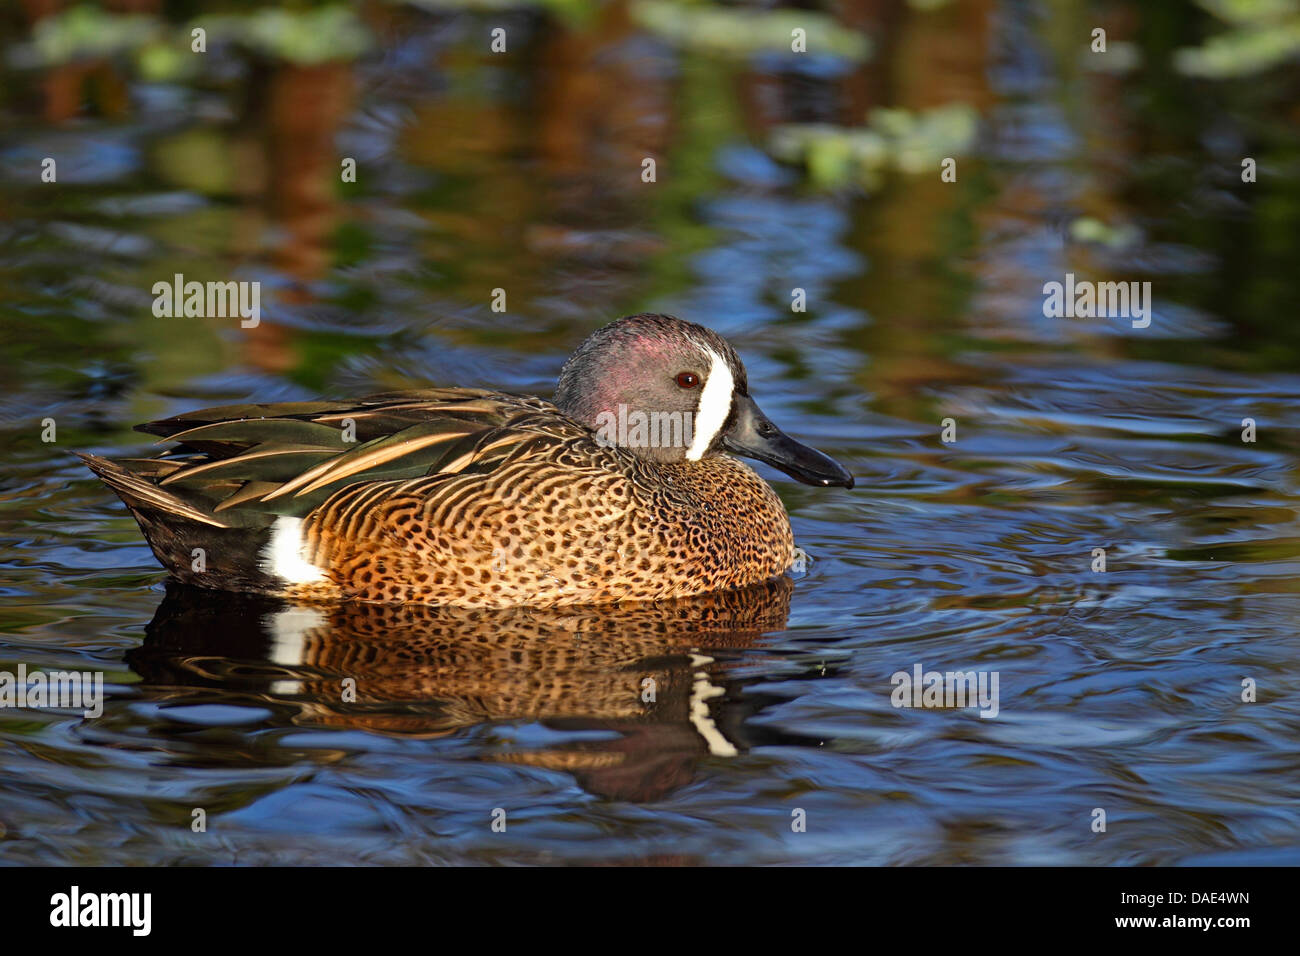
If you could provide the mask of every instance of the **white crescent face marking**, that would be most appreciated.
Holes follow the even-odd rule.
[[[270,540],[263,551],[262,567],[267,573],[278,576],[289,583],[302,584],[321,580],[324,576],[322,571],[303,557],[302,519],[288,516],[281,516],[273,523]]]
[[[698,461],[710,447],[731,413],[734,390],[734,379],[724,358],[707,346],[701,346],[710,358],[710,368],[701,393],[695,416],[692,442],[686,454],[687,460]]]

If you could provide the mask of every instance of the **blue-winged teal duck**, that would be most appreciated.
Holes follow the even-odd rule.
[[[588,604],[669,598],[750,585],[784,574],[795,558],[787,512],[769,484],[729,452],[766,462],[808,484],[853,487],[853,478],[838,462],[788,437],[767,419],[749,395],[745,369],[731,345],[708,328],[663,315],[628,316],[592,333],[562,368],[553,404],[537,398],[477,389],[439,388],[392,392],[358,400],[227,406],[201,410],[136,427],[178,444],[159,458],[118,460],[81,456],[129,507],[158,559],[176,578],[199,586],[315,599],[487,606]]]

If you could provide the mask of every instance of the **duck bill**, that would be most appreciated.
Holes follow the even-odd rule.
[[[721,441],[722,447],[731,452],[769,464],[803,483],[816,486],[837,486],[852,488],[854,484],[853,476],[840,464],[828,456],[789,437],[770,421],[749,396],[735,395],[733,414]]]

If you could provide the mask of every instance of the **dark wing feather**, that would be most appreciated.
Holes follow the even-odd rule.
[[[487,471],[501,463],[591,433],[540,399],[472,389],[426,389],[387,393],[349,402],[301,402],[226,406],[204,409],[138,426],[138,430],[180,443],[163,457],[120,463],[142,481],[159,489],[152,502],[155,507],[171,500],[184,501],[186,509],[206,511],[217,522],[244,525],[268,522],[278,514],[303,516],[340,489],[356,482]],[[345,428],[355,434],[355,442],[345,441]]]

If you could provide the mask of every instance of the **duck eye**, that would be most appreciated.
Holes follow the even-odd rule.
[[[696,387],[699,382],[699,378],[695,373],[689,372],[681,372],[676,377],[676,382],[682,389],[691,389]]]

